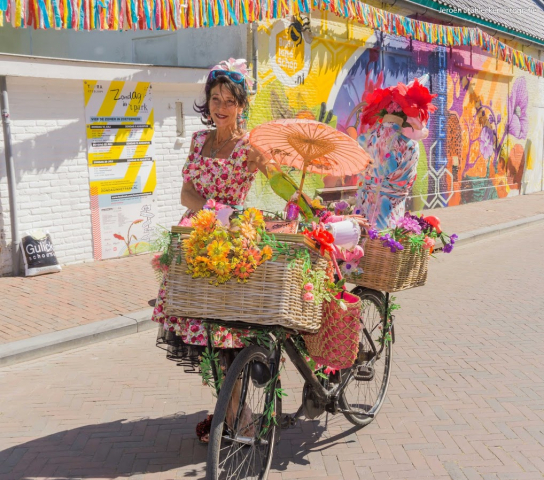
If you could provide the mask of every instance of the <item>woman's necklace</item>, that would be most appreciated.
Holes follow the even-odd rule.
[[[232,135],[224,142],[221,145],[214,149],[213,146],[214,141],[217,139],[217,134],[215,131],[214,136],[214,137],[211,143],[210,148],[210,156],[211,158],[215,158],[217,154],[227,143],[233,139],[234,135]]]

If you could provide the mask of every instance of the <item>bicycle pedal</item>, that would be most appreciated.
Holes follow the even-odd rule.
[[[357,369],[356,373],[354,374],[354,378],[358,381],[369,381],[373,380],[375,372],[374,368],[370,366],[359,366]]]

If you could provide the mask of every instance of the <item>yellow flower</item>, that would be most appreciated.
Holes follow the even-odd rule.
[[[210,262],[207,257],[197,256],[194,260],[190,266],[190,270],[192,271],[194,278],[201,277],[208,277],[211,275],[210,268]]]
[[[263,263],[266,261],[271,259],[273,255],[273,253],[272,248],[268,245],[266,245],[262,248],[261,253],[262,259],[261,263]]]
[[[242,217],[242,221],[251,225],[255,229],[264,227],[264,218],[261,211],[257,209],[253,208],[249,208],[243,213]]]
[[[321,202],[319,198],[314,198],[316,199],[312,200],[311,205],[314,209],[319,209],[319,210],[327,208],[325,206],[321,204]]]
[[[203,231],[208,233],[212,231],[215,226],[216,222],[216,217],[214,212],[210,210],[201,210],[192,218],[191,223],[194,229]],[[197,231],[192,233],[194,233],[198,235]]]
[[[211,261],[210,266],[213,270],[218,276],[224,276],[228,275],[231,271],[232,267],[231,263],[227,260],[226,259],[222,260]]]
[[[229,238],[228,232],[225,229],[221,228],[222,229],[217,228],[213,231],[212,235],[214,239],[218,240],[222,240],[227,241]]]
[[[225,259],[233,245],[229,242],[225,242],[221,240],[215,240],[207,246],[207,252],[209,256],[213,259]]]

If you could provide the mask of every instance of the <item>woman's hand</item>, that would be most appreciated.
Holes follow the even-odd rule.
[[[274,160],[266,158],[261,154],[254,148],[251,145],[248,150],[248,167],[249,171],[254,172],[259,169],[268,179],[268,170],[279,170],[279,167]]]
[[[370,224],[366,218],[367,217],[365,217],[361,215],[345,215],[346,219],[352,219],[356,221],[360,227],[366,229],[370,228]]]

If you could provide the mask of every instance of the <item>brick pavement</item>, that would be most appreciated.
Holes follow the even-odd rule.
[[[115,317],[147,308],[148,302],[157,294],[157,284],[149,263],[149,254],[135,257],[66,266],[60,273],[35,277],[0,277],[0,344],[11,342]],[[446,231],[460,233],[483,227],[504,223],[544,212],[544,194],[533,194],[436,210],[431,212],[439,216]]]
[[[270,480],[309,478],[333,480],[437,479],[472,480],[535,480],[544,478],[544,349],[544,303],[542,292],[543,224],[504,236],[458,247],[453,254],[437,256],[432,265],[427,286],[397,294],[402,307],[397,316],[392,380],[386,403],[374,423],[357,432],[340,416],[301,422],[296,428],[282,432],[282,441],[277,448]],[[154,332],[143,332],[0,370],[0,480],[34,479],[131,478],[135,480],[203,478],[206,449],[194,439],[194,426],[214,404],[210,390],[200,386],[199,376],[185,373],[154,347]],[[285,411],[295,411],[301,390],[301,381],[290,366],[281,379],[288,392]]]
[[[139,256],[66,266],[60,273],[46,275],[35,277],[0,277],[0,344],[24,339],[98,321],[141,310],[149,307],[148,302],[157,295],[158,285],[150,265],[150,255]]]

